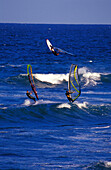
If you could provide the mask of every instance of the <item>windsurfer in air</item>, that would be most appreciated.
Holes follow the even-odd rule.
[[[28,97],[36,102],[36,100],[32,95],[31,97],[32,92],[27,91],[26,94]]]
[[[54,50],[53,46],[50,46],[51,48],[52,53],[56,56],[60,55],[58,54],[60,53],[56,53],[58,52]]]

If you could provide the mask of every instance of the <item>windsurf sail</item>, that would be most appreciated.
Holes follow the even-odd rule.
[[[59,56],[59,52],[56,50],[54,48],[51,43],[47,38],[46,41],[46,42],[49,49],[53,54],[57,56],[58,54]]]
[[[39,99],[37,93],[35,84],[32,72],[32,67],[29,63],[29,65],[27,65],[27,71],[28,77],[32,90],[34,93],[37,99]]]
[[[53,51],[51,52],[55,55],[59,55],[59,53],[62,53],[70,55],[75,56],[75,54],[70,53],[57,47],[52,46],[51,42],[47,39],[46,38],[46,42],[48,47],[50,51]]]
[[[70,101],[74,102],[80,95],[81,94],[81,90],[79,78],[78,71],[78,66],[73,64],[72,64],[70,68],[69,76],[68,87],[70,98],[71,100]]]

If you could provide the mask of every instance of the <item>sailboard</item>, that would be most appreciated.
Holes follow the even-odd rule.
[[[72,64],[70,68],[69,77],[68,84],[68,88],[69,92],[68,90],[70,97],[71,100],[69,101],[73,102],[80,96],[81,92],[80,82],[78,72],[78,66],[73,64]]]
[[[73,54],[64,50],[61,49],[57,47],[52,46],[51,42],[47,39],[46,38],[46,42],[49,49],[51,51],[55,54],[59,55],[59,53],[62,53],[70,55],[75,56],[75,54]]]
[[[33,76],[32,71],[32,67],[29,63],[29,65],[27,65],[27,71],[28,77],[32,90],[34,93],[38,101],[39,98],[38,97],[36,88]]]
[[[54,49],[55,49],[59,52],[73,56],[75,56],[75,54],[70,53],[57,47],[54,47]]]

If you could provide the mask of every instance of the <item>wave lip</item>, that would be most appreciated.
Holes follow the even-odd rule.
[[[89,71],[87,67],[84,67],[79,69],[79,73],[81,76],[81,81],[85,82],[84,86],[88,86],[90,84],[94,86],[97,85],[97,81],[100,81],[101,74],[99,73]]]
[[[52,73],[48,74],[34,74],[34,77],[39,80],[43,82],[47,82],[53,84],[61,84],[61,82],[65,80],[66,81],[68,81],[68,74],[55,74]]]
[[[84,82],[84,86],[92,85],[93,86],[97,86],[95,85],[100,84],[104,82],[111,82],[111,73],[105,73],[95,72],[91,72],[90,69],[89,71],[87,67],[83,67],[79,69],[79,74],[81,77],[81,82]]]
[[[70,109],[71,107],[71,105],[67,103],[65,103],[58,105],[57,108],[66,108]]]
[[[111,75],[110,73],[106,73],[92,72],[90,70],[89,71],[87,67],[86,67],[79,68],[79,72],[78,70],[80,77],[80,81],[84,87],[87,86],[91,85],[92,86],[96,86],[97,84],[101,84],[103,82],[107,82],[111,81]],[[47,74],[41,74],[43,73],[39,74],[37,73],[32,75],[36,78],[34,79],[36,79],[42,82],[50,83],[54,85],[56,84],[60,84],[64,81],[68,82],[69,74],[70,73],[63,74],[65,73],[61,74],[55,74],[51,73]],[[23,76],[27,76],[27,74],[20,74]]]

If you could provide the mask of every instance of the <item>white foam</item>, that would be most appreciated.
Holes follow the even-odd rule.
[[[30,100],[28,99],[25,100],[23,105],[28,106],[32,105],[31,104]]]
[[[4,67],[6,66],[2,65],[0,67]]]
[[[94,61],[90,60],[89,63],[90,61],[90,63]]]
[[[80,72],[78,73],[82,75],[81,81],[84,81],[84,78],[86,82],[84,86],[86,86],[90,84],[94,86],[97,85],[97,81],[99,81],[101,77],[101,73],[91,72],[85,67],[81,68],[80,68],[78,72]]]
[[[0,108],[4,110],[8,108],[9,107],[1,107],[3,108]]]
[[[70,110],[71,106],[71,105],[67,103],[63,103],[65,104],[61,104],[56,107],[59,108],[69,108]]]
[[[39,80],[43,82],[47,82],[53,84],[61,84],[63,80],[68,81],[68,75],[70,74],[55,74],[51,73],[49,74],[33,74],[34,77]]]
[[[85,74],[87,71],[88,70],[87,67],[81,67],[83,68],[79,68],[78,73],[81,74]]]
[[[35,102],[31,100],[27,99],[26,99],[23,104],[25,106],[36,105],[45,104],[58,103],[58,102],[47,100],[38,100]]]
[[[107,95],[111,94],[111,92],[98,92],[88,91],[86,92],[82,92],[82,94],[99,94],[102,95],[100,94],[105,95],[109,94]]]
[[[21,67],[23,65],[18,65],[8,64],[8,66],[13,67]]]
[[[111,127],[111,126],[106,126],[102,127],[93,127],[90,129],[107,129]]]
[[[110,168],[111,166],[111,161],[109,162],[105,162],[105,166],[108,168]]]
[[[106,73],[102,74],[104,73],[91,72],[90,69],[89,71],[87,67],[81,67],[83,68],[79,68],[78,72],[80,76],[80,82],[84,82],[84,86],[92,85],[93,86],[98,85],[96,84],[100,83],[101,75],[103,75]],[[61,84],[64,80],[67,81],[68,81],[69,73],[65,74],[56,74],[50,73],[48,74],[33,74],[33,75],[37,80],[41,80],[40,81],[49,83],[54,84]],[[20,74],[23,76],[27,76],[27,74]]]
[[[58,102],[47,100],[39,100],[35,102],[34,105],[43,104],[49,104],[54,103],[58,103]]]
[[[87,106],[88,102],[78,103],[77,101],[76,103],[79,108],[84,108],[82,107],[87,108]]]

